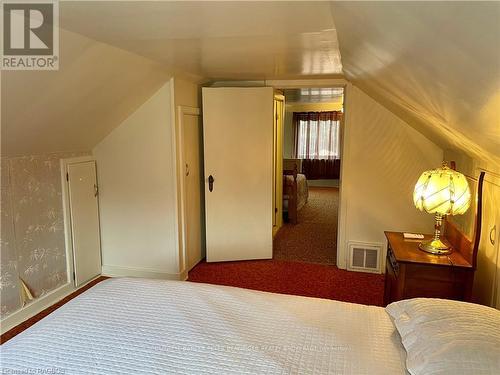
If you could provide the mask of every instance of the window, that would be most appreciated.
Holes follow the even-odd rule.
[[[306,112],[294,113],[295,135],[295,150],[296,158],[305,159],[339,159],[339,127],[341,112],[331,111],[329,112]]]

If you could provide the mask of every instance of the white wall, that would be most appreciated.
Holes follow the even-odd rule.
[[[177,232],[176,227],[175,160],[173,151],[172,112],[172,83],[170,80],[134,113],[94,148],[93,152],[97,160],[98,176],[100,188],[100,206],[103,273],[111,275],[124,275],[169,278],[179,278]]]
[[[341,269],[346,267],[347,241],[359,241],[379,243],[386,243],[384,231],[433,232],[433,216],[419,211],[413,206],[412,195],[415,183],[424,170],[439,167],[443,157],[443,151],[436,145],[353,85],[348,84],[346,88],[344,143],[342,162],[340,209],[340,219],[344,229],[339,231],[338,248],[339,256],[338,265]]]

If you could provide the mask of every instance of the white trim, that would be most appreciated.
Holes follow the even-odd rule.
[[[349,253],[347,243],[347,231],[348,193],[348,189],[346,189],[343,180],[346,172],[345,167],[345,159],[346,155],[349,155],[350,145],[350,138],[348,135],[350,131],[350,114],[349,107],[350,103],[347,101],[352,91],[352,84],[348,83],[344,88],[343,120],[342,133],[341,165],[339,187],[339,202],[337,244],[337,267],[340,269],[347,269]]]
[[[182,236],[179,218],[181,213],[179,193],[179,167],[177,162],[178,158],[177,123],[177,115],[175,109],[175,78],[173,77],[169,80],[170,90],[170,105],[171,113],[170,118],[172,126],[171,127],[171,138],[172,160],[175,162],[174,167],[175,168],[173,176],[173,192],[174,214],[176,220],[174,220],[174,240],[177,250],[175,255],[176,257],[175,261],[179,270],[181,269],[181,262]]]
[[[187,115],[200,116],[200,109],[196,107],[184,106],[185,105],[181,105],[177,106],[178,109],[178,113],[183,115]]]
[[[342,87],[350,83],[344,77],[340,77],[338,78],[305,79],[281,79],[259,80],[225,80],[209,82],[205,87],[272,87],[281,89],[288,88],[300,88],[323,87]]]
[[[1,334],[2,334],[18,325],[59,301],[75,290],[71,282],[60,287],[35,300],[31,303],[7,316],[1,320]]]
[[[265,85],[280,89],[283,88],[304,88],[327,87],[342,87],[347,85],[348,81],[343,78],[332,78],[330,79],[308,79],[286,80],[266,80]]]
[[[87,162],[96,162],[95,156],[90,155],[77,157],[65,158],[60,160],[61,179],[62,189],[63,219],[67,266],[67,282],[75,286],[76,281],[73,277],[75,270],[73,245],[71,223],[71,216],[69,194],[69,187],[67,179],[68,167],[71,164],[75,164]],[[102,248],[101,250],[101,261],[102,263]]]
[[[99,275],[77,288],[70,282],[69,282],[46,294],[36,299],[32,302],[18,310],[12,313],[3,319],[1,320],[0,329],[1,334],[6,332],[48,308],[78,290],[82,288],[100,276]]]
[[[187,281],[188,277],[188,270],[186,270],[184,271],[179,274],[179,280],[183,281]]]
[[[154,269],[142,268],[128,267],[108,265],[102,265],[102,275],[110,277],[132,277],[147,278],[156,279],[177,280],[181,280],[185,279],[185,274],[181,272],[182,273],[167,273],[162,270]]]
[[[205,86],[208,87],[214,87],[212,88],[221,87],[262,87],[266,86],[266,81],[264,80],[225,80],[221,81],[216,81],[210,82]]]
[[[199,108],[180,105],[177,108],[177,116],[178,120],[175,124],[177,137],[176,139],[178,152],[177,153],[176,163],[177,177],[179,192],[178,197],[177,195],[179,209],[177,218],[178,219],[180,235],[179,248],[179,269],[181,274],[187,273],[187,257],[186,238],[187,234],[186,223],[186,204],[184,186],[184,172],[183,168],[184,164],[183,135],[183,116],[185,115],[200,116],[200,110]]]

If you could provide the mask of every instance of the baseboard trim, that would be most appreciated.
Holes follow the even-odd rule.
[[[0,329],[1,334],[6,332],[27,320],[49,307],[55,304],[76,290],[72,283],[67,283],[39,298],[1,320]]]
[[[110,277],[129,277],[150,278],[155,279],[178,280],[184,280],[184,275],[181,273],[169,273],[154,269],[137,268],[129,267],[118,266],[108,265],[102,265],[102,275]]]
[[[186,281],[188,278],[188,272],[184,270],[184,271],[180,273],[179,280]]]
[[[36,299],[32,302],[11,314],[0,321],[0,334],[2,335],[8,331],[31,318],[65,298],[74,292],[86,286],[101,276],[100,274],[91,279],[76,288],[73,283],[69,282],[48,293],[47,294]]]
[[[63,285],[39,298],[22,308],[12,313],[0,321],[0,334],[3,334],[13,328],[24,322],[37,314],[53,305],[77,290],[86,285],[94,279],[92,279],[77,288],[70,282]],[[147,269],[133,268],[114,266],[106,266],[102,265],[102,275],[96,276],[121,277],[127,276],[134,277],[175,280],[187,280],[187,272],[177,273],[168,273],[152,269]]]

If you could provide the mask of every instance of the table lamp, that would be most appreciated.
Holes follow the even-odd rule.
[[[442,220],[444,215],[453,215],[462,214],[466,212],[470,205],[471,195],[468,183],[464,175],[449,168],[444,161],[442,167],[440,168],[423,172],[416,184],[413,196],[414,203],[417,209],[430,213],[435,214],[435,231],[433,239],[419,244],[419,249],[433,254],[442,255],[451,253],[450,247],[440,240]]]

